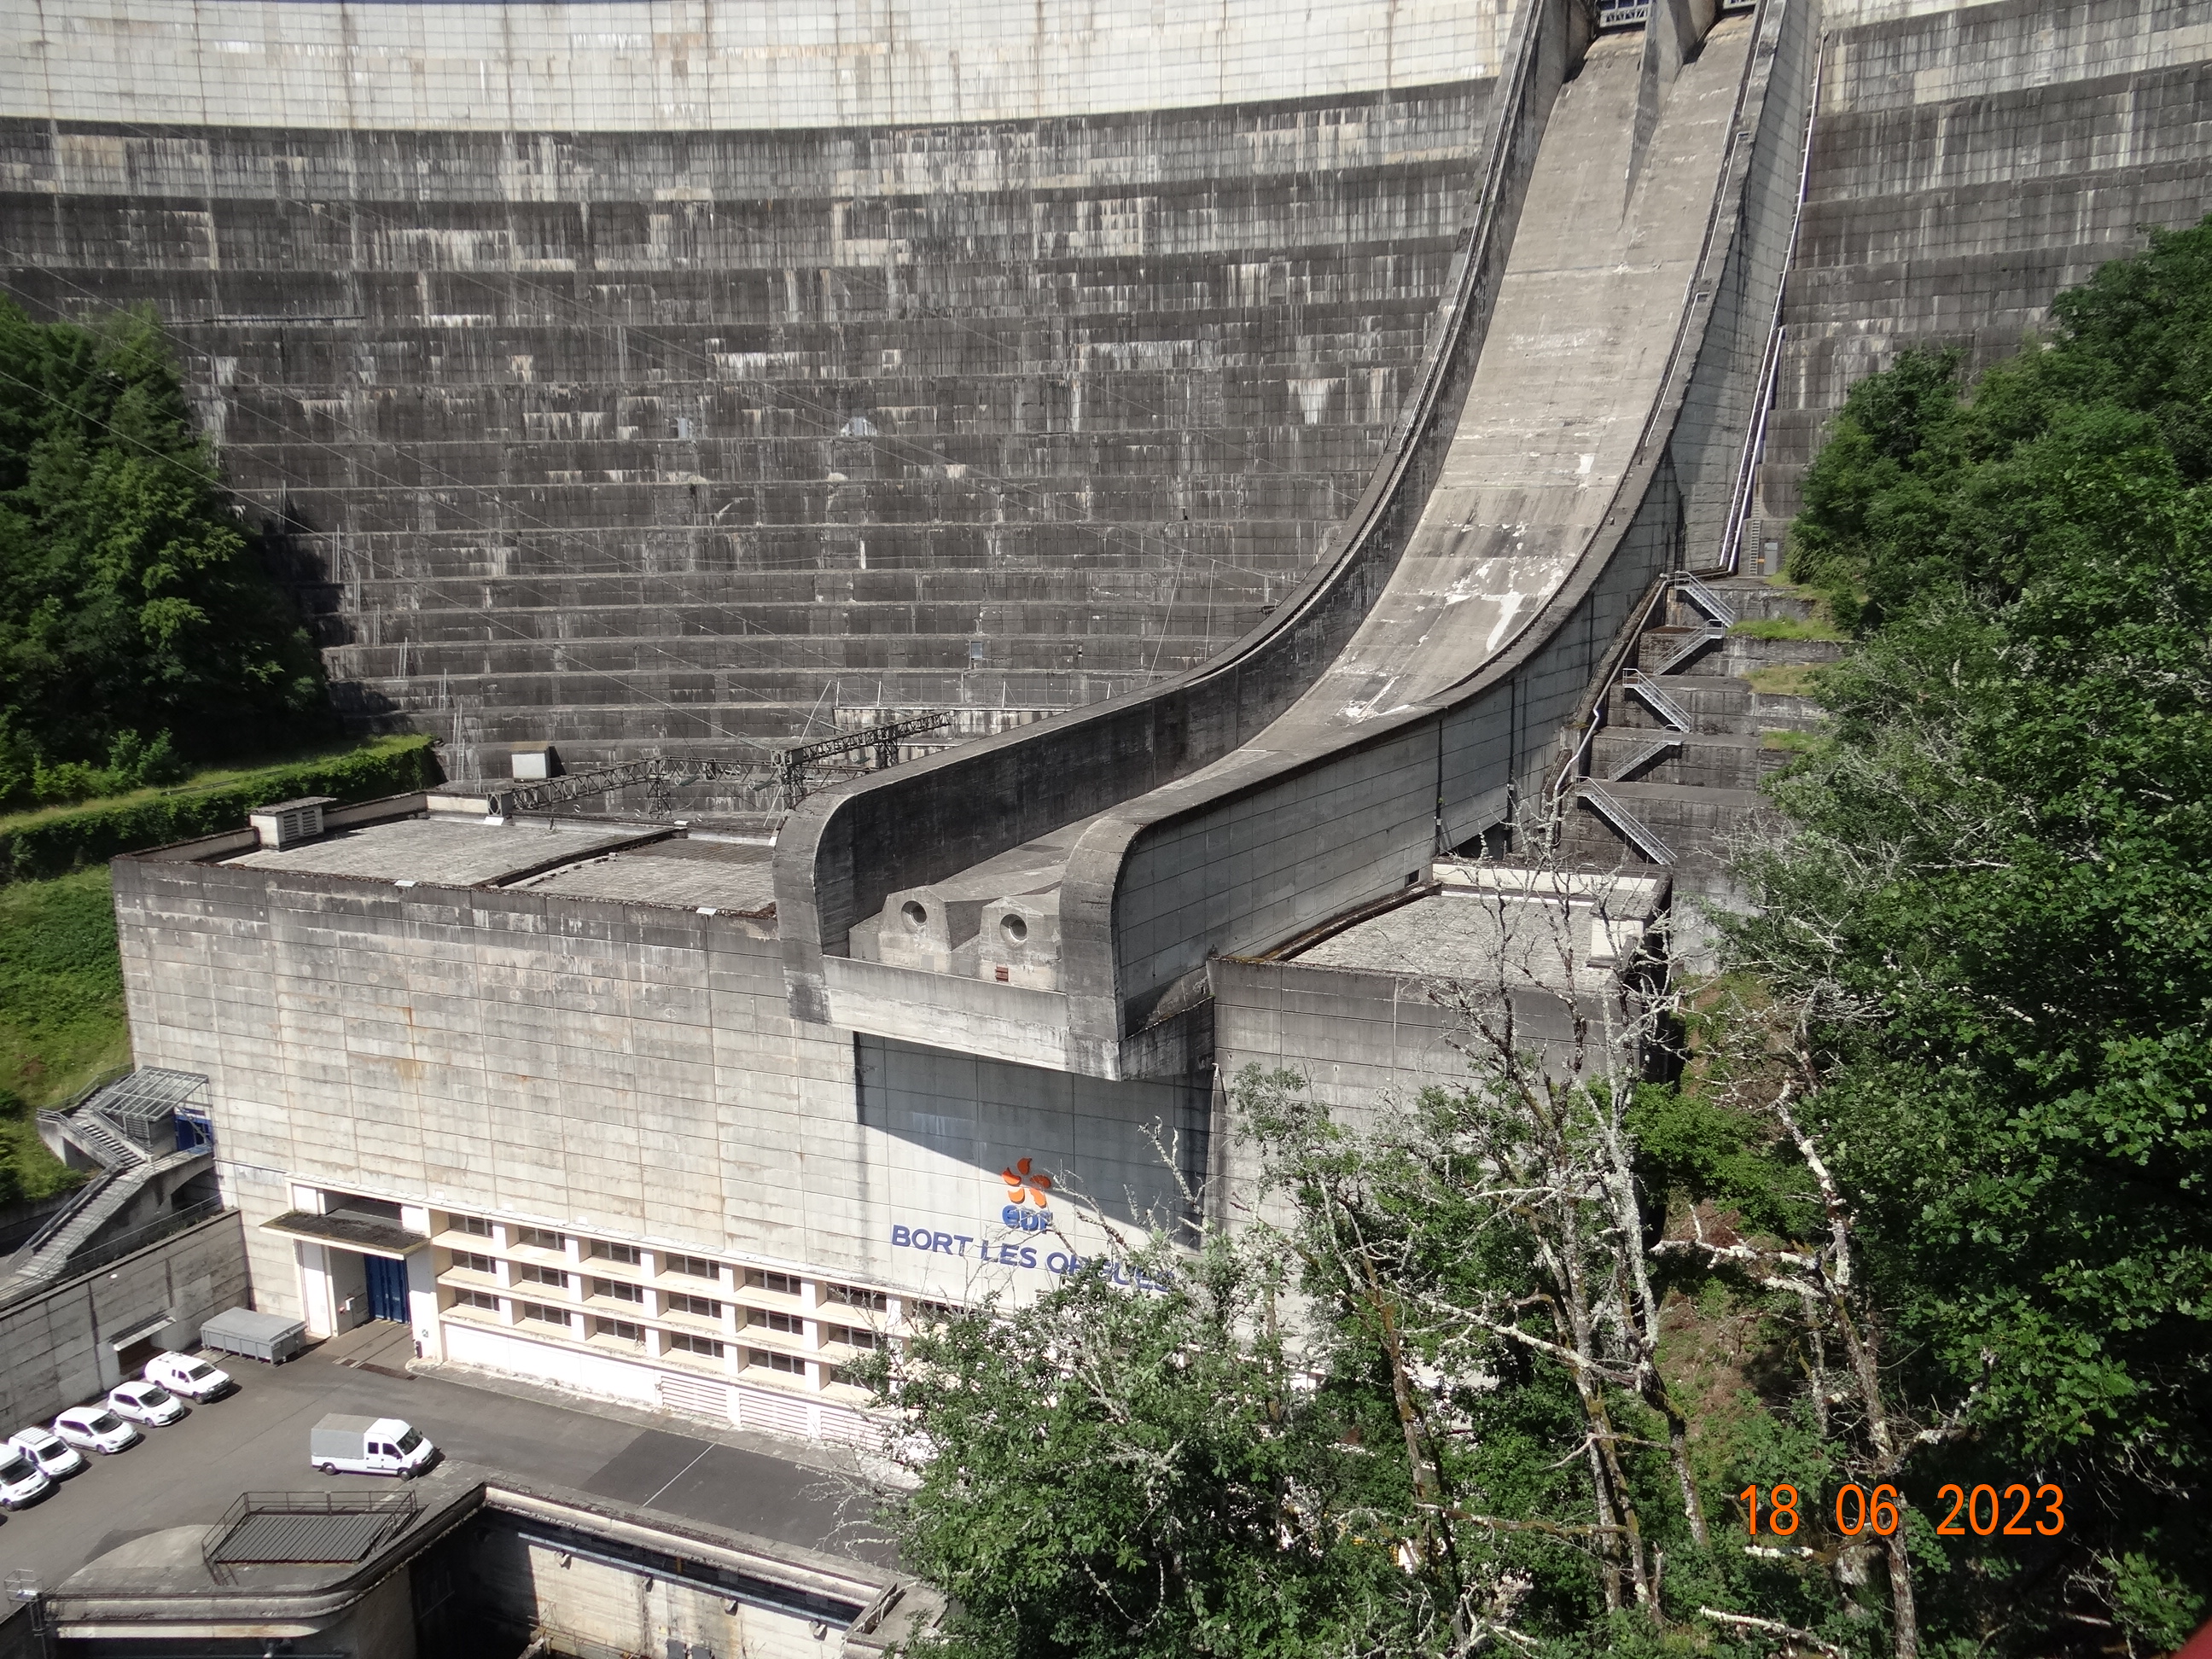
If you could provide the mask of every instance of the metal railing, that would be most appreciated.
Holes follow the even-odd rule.
[[[1650,711],[1675,732],[1686,734],[1694,729],[1694,722],[1687,712],[1650,683],[1650,679],[1638,672],[1622,676],[1626,692],[1644,704]]]
[[[1734,624],[1739,618],[1735,606],[1693,573],[1681,572],[1675,576],[1674,588],[1713,622],[1724,628]]]
[[[1646,672],[1656,675],[1669,675],[1727,635],[1727,626],[1716,623],[1711,623],[1680,639],[1674,649]]]
[[[1594,781],[1586,780],[1579,787],[1578,795],[1638,851],[1655,864],[1668,867],[1676,862],[1674,851],[1618,800]]]
[[[1670,752],[1683,748],[1683,739],[1678,736],[1668,736],[1644,744],[1631,755],[1607,775],[1607,781],[1628,781],[1638,772]]]
[[[1766,345],[1756,384],[1753,419],[1746,437],[1716,568],[1722,574],[1735,574],[1740,568],[1741,536],[1750,509],[1753,481],[1760,465],[1779,368],[1779,361],[1785,328],[1784,319],[1790,270],[1794,263],[1809,184],[1813,133],[1819,111],[1826,52],[1825,38],[1817,52],[1805,125],[1800,177],[1790,234],[1786,243]]]
[[[220,1196],[166,1213],[154,1221],[131,1230],[81,1255],[74,1255],[53,1274],[0,1287],[0,1304],[49,1290],[105,1267],[119,1259],[225,1212],[229,1207]],[[34,1257],[35,1250],[18,1254]]]
[[[422,1504],[413,1493],[404,1491],[384,1494],[249,1492],[242,1493],[202,1538],[203,1562],[211,1579],[219,1583],[234,1583],[237,1568],[257,1565],[333,1565],[358,1562],[408,1529],[420,1513]],[[282,1555],[240,1553],[236,1540],[240,1533],[255,1517],[271,1515],[363,1518],[378,1523],[346,1534],[341,1548],[315,1555],[300,1553],[296,1545]]]

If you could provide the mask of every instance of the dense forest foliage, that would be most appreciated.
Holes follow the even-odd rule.
[[[894,1449],[914,1479],[886,1515],[908,1562],[951,1595],[945,1656],[1711,1655],[2156,1655],[2180,1644],[2212,1603],[2212,220],[2061,296],[2050,337],[1967,384],[1954,355],[1916,352],[1854,389],[1810,477],[1790,572],[1827,594],[1857,644],[1819,686],[1832,724],[1773,786],[1792,830],[1739,861],[1757,914],[1722,921],[1722,972],[1619,1014],[1679,1040],[1680,1076],[1662,1085],[1623,1073],[1620,1029],[1587,1031],[1571,1055],[1528,1054],[1478,985],[1462,1006],[1469,1079],[1348,1127],[1313,1106],[1298,1077],[1249,1073],[1234,1089],[1242,1143],[1267,1172],[1265,1206],[1227,1233],[1133,1258],[1162,1289],[1137,1295],[1090,1271],[1027,1308],[985,1304],[863,1368],[908,1429]]]
[[[150,311],[120,313],[91,325],[35,323],[0,296],[0,808],[74,799],[180,777],[191,762],[276,751],[332,730],[316,652],[222,493],[208,447],[192,431],[176,367]]]

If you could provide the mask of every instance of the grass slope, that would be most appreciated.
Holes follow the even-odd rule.
[[[25,1196],[40,1197],[72,1184],[75,1179],[39,1142],[31,1114],[38,1108],[60,1103],[102,1072],[128,1063],[131,1059],[109,872],[102,866],[52,880],[0,886],[0,1191],[9,1186],[8,1167],[21,1176]]]

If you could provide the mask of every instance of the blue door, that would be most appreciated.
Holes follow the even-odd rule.
[[[400,1261],[366,1255],[367,1296],[370,1319],[410,1322],[406,1264]]]

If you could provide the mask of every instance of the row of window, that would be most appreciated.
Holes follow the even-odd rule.
[[[841,1344],[859,1350],[873,1350],[887,1345],[887,1339],[870,1328],[824,1323],[822,1333],[825,1344]],[[572,1329],[569,1309],[526,1300],[516,1301],[517,1317],[522,1321]],[[642,1345],[645,1327],[632,1322],[593,1316],[587,1327],[592,1334]],[[665,1333],[664,1342],[671,1349],[720,1358],[726,1345],[715,1340],[679,1332]],[[476,1290],[456,1290],[452,1305],[496,1314],[501,1304],[497,1296]],[[772,1313],[761,1316],[753,1322],[787,1334],[803,1334],[803,1322],[789,1316]],[[765,1363],[757,1358],[768,1350],[750,1351],[757,1363]],[[789,1369],[778,1364],[774,1369]]]
[[[719,1285],[724,1283],[720,1265],[709,1258],[679,1253],[659,1252],[658,1267],[664,1274],[696,1279]],[[827,1283],[820,1287],[824,1301],[866,1312],[885,1313],[890,1298],[886,1292]],[[740,1287],[796,1297],[803,1291],[800,1276],[765,1269],[734,1269]],[[565,1255],[570,1237],[551,1228],[517,1227],[511,1230],[511,1245]],[[635,1267],[642,1266],[643,1252],[640,1247],[589,1239],[580,1240],[586,1258]],[[568,1277],[558,1269],[519,1262],[516,1276],[523,1281],[568,1288]],[[451,1231],[488,1240],[494,1237],[493,1223],[482,1218],[455,1213],[447,1217]],[[493,1256],[457,1249],[452,1253],[454,1265],[489,1274],[496,1272]],[[621,1289],[601,1289],[618,1282],[594,1278],[592,1292],[632,1301],[642,1299]],[[720,1317],[719,1305],[705,1316]]]

